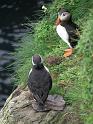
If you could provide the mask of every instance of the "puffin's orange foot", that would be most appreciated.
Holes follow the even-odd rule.
[[[64,57],[68,57],[72,55],[73,51],[73,49],[72,48],[68,48],[70,49],[66,49],[64,52],[64,56],[63,54]]]

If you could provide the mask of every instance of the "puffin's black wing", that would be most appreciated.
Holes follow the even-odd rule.
[[[46,87],[44,87],[48,90],[51,90],[52,86],[52,79],[48,71],[47,74],[48,72],[47,77],[46,82],[47,80]]]
[[[71,45],[73,48],[77,45],[79,38],[78,31],[79,27],[74,23],[73,22],[65,25],[66,30],[69,35],[69,41]]]
[[[50,75],[49,77],[49,90],[51,90],[52,86],[52,79]]]
[[[51,91],[52,85],[52,79],[49,73],[48,75],[48,79],[46,83],[44,88],[42,88],[42,92],[43,94],[41,98],[43,102],[45,102],[48,96],[50,89]]]

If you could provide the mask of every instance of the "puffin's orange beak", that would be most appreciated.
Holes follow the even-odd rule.
[[[61,21],[59,17],[58,17],[55,24],[56,24],[56,26],[62,23],[61,22]]]

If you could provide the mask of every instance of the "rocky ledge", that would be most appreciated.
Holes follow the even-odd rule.
[[[53,123],[54,124],[60,115],[61,115],[62,111],[58,111],[61,110],[63,110],[65,103],[65,102],[62,97],[63,96],[55,95],[49,95],[47,101],[47,103],[46,103],[50,110],[51,111],[43,112],[37,112],[33,109],[32,105],[33,107],[33,98],[31,94],[28,89],[24,90],[20,89],[22,88],[17,88],[10,96],[7,100],[5,104],[0,113],[0,124],[47,124],[51,123],[51,124]]]
[[[73,112],[75,111],[70,107],[69,106],[67,107],[63,110],[65,103],[65,102],[62,97],[63,96],[55,95],[49,95],[46,103],[50,110],[51,111],[43,112],[36,112],[33,108],[33,98],[31,94],[28,89],[25,89],[17,88],[10,96],[7,100],[3,108],[1,109],[0,114],[0,124],[83,124],[80,119],[77,113]]]

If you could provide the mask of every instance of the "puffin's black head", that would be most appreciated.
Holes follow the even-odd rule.
[[[71,15],[69,11],[63,8],[62,8],[60,9],[59,9],[58,13],[58,17],[59,17],[61,21],[67,21],[71,20]]]
[[[32,62],[33,66],[37,69],[40,69],[44,67],[43,64],[43,60],[41,56],[39,55],[33,55],[32,58]]]

